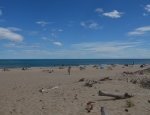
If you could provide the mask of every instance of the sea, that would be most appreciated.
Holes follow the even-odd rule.
[[[44,67],[61,66],[71,66],[88,65],[97,65],[108,64],[106,65],[111,64],[150,64],[150,59],[0,59],[0,68],[5,68],[3,67],[12,68],[31,67]]]

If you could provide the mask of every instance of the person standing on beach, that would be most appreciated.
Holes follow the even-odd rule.
[[[70,75],[71,70],[71,66],[69,66],[68,69],[68,74]]]

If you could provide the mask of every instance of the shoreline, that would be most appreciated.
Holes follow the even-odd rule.
[[[0,69],[8,68],[11,69],[19,69],[26,68],[31,69],[29,68],[35,69],[33,68],[37,69],[35,68],[39,69],[42,68],[40,69],[45,68],[55,68],[64,67],[65,68],[70,66],[73,67],[95,67],[93,66],[97,67],[101,67],[114,66],[139,66],[143,65],[146,66],[150,66],[150,64],[85,64],[83,65],[63,65],[49,66],[29,66],[31,67],[26,66],[20,67],[10,67],[4,66],[6,67],[0,67]]]

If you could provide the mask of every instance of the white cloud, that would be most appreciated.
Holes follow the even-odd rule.
[[[148,12],[150,12],[150,4],[149,4],[145,6],[144,9]]]
[[[58,29],[58,32],[63,32],[63,29]]]
[[[111,11],[113,12],[107,12],[103,13],[104,16],[112,18],[121,18],[121,17],[123,13],[116,10]]]
[[[100,15],[101,15],[112,18],[121,18],[123,14],[123,12],[120,12],[116,10],[114,10],[110,12],[103,12],[105,11],[101,8],[97,8],[95,11],[96,12]]]
[[[23,54],[24,55],[29,57],[30,56],[34,57],[35,56],[39,58],[50,58],[48,57],[55,58],[88,58],[86,59],[91,58],[137,58],[150,57],[150,54],[148,49],[142,49],[142,47],[139,47],[144,43],[140,42],[119,42],[115,41],[117,42],[90,42],[86,43],[72,44],[69,48],[65,49],[64,48],[58,49],[53,50],[53,49],[46,50],[40,49],[42,50],[34,49],[23,51],[22,50]]]
[[[23,36],[7,28],[0,27],[0,39],[6,39],[12,41],[19,42],[23,40]]]
[[[122,41],[106,42],[102,42],[96,41],[98,42],[90,42],[74,44],[73,44],[67,47],[70,47],[66,49],[63,47],[62,47],[58,49],[54,48],[55,49],[49,48],[51,49],[42,49],[42,47],[38,48],[34,48],[22,49],[20,48],[16,51],[15,49],[14,53],[11,53],[11,58],[54,58],[59,59],[66,58],[64,59],[77,58],[82,58],[86,59],[93,58],[131,58],[150,58],[150,54],[148,44],[149,46],[149,43],[145,43],[144,41],[139,41],[131,42]],[[10,52],[6,51],[4,52],[2,51],[1,53],[6,55],[1,55],[0,54],[0,58],[3,58],[7,55],[10,55]],[[16,46],[14,44],[10,44],[10,46]],[[147,47],[144,46],[146,46],[147,44]],[[10,56],[7,56],[8,57]]]
[[[20,43],[10,43],[4,44],[4,47],[8,48],[12,48],[25,49],[36,48],[40,47],[41,44],[37,43],[31,43],[33,44],[29,43],[25,43],[21,42],[22,43],[18,42]]]
[[[60,28],[54,28],[50,31],[56,33],[63,32],[64,30]]]
[[[54,28],[56,29],[52,29],[51,31],[51,35],[53,38],[57,38],[60,33],[64,31],[64,30],[60,28],[58,29]]]
[[[108,53],[104,53],[90,52],[78,50],[66,49],[53,50],[35,49],[23,50],[15,51],[17,50],[12,51],[8,50],[4,52],[3,50],[1,53],[6,55],[0,55],[1,60],[2,59],[7,58],[12,58],[17,59],[15,58],[31,59],[31,58],[38,59],[50,59],[48,58],[55,59],[74,59],[91,59],[96,58],[101,59],[108,58],[106,59],[123,58],[133,58],[131,59],[140,58],[150,58],[150,54],[149,49],[135,48],[131,48],[128,50],[121,50],[118,52]],[[11,52],[11,57],[9,57],[10,55]]]
[[[43,40],[52,44],[56,46],[61,46],[64,45],[60,42],[55,40],[56,39],[51,39],[47,37],[42,37]]]
[[[16,47],[16,44],[14,43],[7,43],[9,44],[5,44],[4,47],[9,48]]]
[[[51,22],[41,21],[37,21],[36,24],[38,24],[42,26],[43,27],[49,24]]]
[[[54,45],[58,46],[62,46],[62,43],[60,42],[55,42],[57,41],[51,43],[55,44]]]
[[[22,31],[22,29],[15,27],[8,27],[7,29],[11,30],[12,31]]]
[[[138,36],[136,35],[143,35],[149,32],[150,32],[150,26],[143,26],[145,27],[141,27],[137,28],[134,30],[130,32],[128,32],[128,35],[134,36],[134,35]]]
[[[85,51],[91,52],[104,53],[113,53],[118,52],[122,50],[129,49],[127,48],[135,47],[141,43],[139,42],[123,42],[125,43],[121,42],[96,42],[92,43],[85,43],[75,44],[74,43],[73,48],[78,49]]]
[[[102,8],[99,8],[95,9],[95,12],[100,13],[104,12],[103,11],[103,9]]]
[[[91,29],[95,30],[100,28],[99,24],[97,22],[91,21],[84,21],[86,22],[81,22],[80,25],[85,28],[90,29]]]

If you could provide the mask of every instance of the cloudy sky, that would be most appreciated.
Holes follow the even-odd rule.
[[[150,58],[150,0],[1,0],[0,3],[0,59],[29,59],[33,58],[40,59],[50,59],[55,58],[59,59],[70,58]]]

